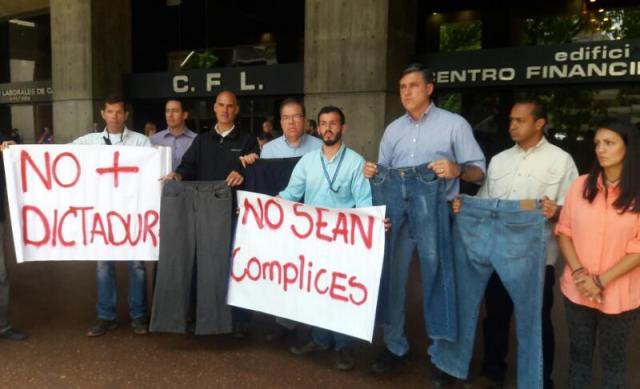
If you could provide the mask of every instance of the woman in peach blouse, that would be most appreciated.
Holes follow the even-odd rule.
[[[594,137],[596,160],[589,174],[581,176],[574,181],[567,195],[556,230],[559,246],[567,264],[560,282],[565,299],[566,315],[570,341],[569,388],[586,388],[590,386],[592,371],[592,362],[597,336],[602,370],[602,388],[627,388],[626,357],[627,344],[632,327],[640,312],[640,143],[639,129],[627,122],[614,120],[599,127]]]

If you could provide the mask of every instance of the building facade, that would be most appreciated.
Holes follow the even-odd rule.
[[[551,117],[548,137],[572,153],[583,171],[591,162],[590,132],[601,118],[613,115],[640,122],[640,89],[637,81],[640,71],[640,7],[632,0],[573,0],[524,3],[474,0],[463,4],[442,0],[367,0],[341,1],[311,0],[243,1],[235,4],[202,0],[46,0],[0,1],[0,130],[18,129],[25,142],[35,142],[44,127],[53,128],[58,142],[65,142],[102,125],[99,114],[100,102],[109,93],[123,93],[132,103],[129,127],[140,130],[149,119],[164,128],[163,103],[168,98],[182,98],[190,107],[189,127],[201,132],[210,128],[213,118],[211,102],[220,89],[230,89],[240,96],[240,126],[257,133],[264,118],[278,119],[278,103],[288,95],[304,99],[310,118],[326,103],[344,108],[351,128],[347,135],[349,144],[370,159],[376,159],[378,142],[387,123],[403,112],[398,97],[398,75],[409,62],[425,62],[437,72],[437,104],[466,116],[489,157],[509,143],[507,128],[509,107],[519,94],[537,94],[549,103]]]

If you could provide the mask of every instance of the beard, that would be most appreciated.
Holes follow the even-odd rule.
[[[323,143],[328,146],[332,146],[339,142],[341,139],[342,133],[340,132],[336,132],[335,135],[334,139],[329,140],[327,139],[323,136]]]

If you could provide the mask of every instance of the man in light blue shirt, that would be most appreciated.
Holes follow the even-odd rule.
[[[411,65],[405,69],[399,82],[401,103],[407,112],[387,126],[380,144],[378,164],[391,168],[413,167],[425,164],[441,179],[446,180],[447,199],[452,200],[459,191],[459,180],[476,183],[483,181],[485,169],[485,158],[473,135],[472,129],[466,120],[458,115],[439,108],[430,100],[434,89],[434,81],[432,72],[421,65]],[[380,297],[388,301],[388,312],[385,312],[385,341],[386,347],[371,366],[372,372],[379,373],[385,372],[402,361],[409,351],[409,345],[404,333],[405,311],[405,291],[392,290],[388,291],[389,295]],[[408,275],[409,264],[416,248],[416,243],[411,234],[408,222],[393,226],[394,230],[388,245],[395,248],[389,259],[397,266],[391,266],[401,274],[385,275],[395,280],[400,288],[405,288]],[[373,177],[377,172],[376,163],[368,162],[365,167],[364,173],[367,178]],[[435,386],[444,384],[437,378],[433,381]]]
[[[283,131],[283,135],[265,144],[261,152],[261,158],[265,159],[276,158],[286,158],[301,157],[310,151],[322,148],[322,140],[305,134],[305,125],[306,123],[305,110],[301,103],[294,99],[285,99],[282,104],[280,110],[281,126]]]
[[[263,159],[270,159],[291,158],[300,157],[311,151],[318,150],[322,147],[323,142],[319,139],[305,133],[306,117],[306,112],[305,108],[301,102],[294,98],[287,98],[280,104],[280,110],[281,126],[283,130],[283,135],[269,142],[263,146],[260,157]],[[294,335],[297,326],[295,322],[282,318],[276,318],[276,322],[280,325],[276,329],[266,335],[266,340],[270,341]],[[251,162],[255,159],[251,158]]]
[[[153,145],[157,145],[170,147],[172,152],[172,171],[175,171],[180,164],[183,156],[190,146],[197,134],[187,128],[185,121],[188,117],[188,112],[181,100],[171,99],[165,103],[165,117],[167,124],[167,129],[159,132],[151,136],[150,140]]]
[[[267,159],[300,157],[311,151],[320,149],[323,144],[321,140],[305,133],[306,117],[305,108],[297,99],[291,98],[286,98],[280,106],[281,125],[283,130],[283,135],[265,144],[260,153],[260,157],[256,154],[245,155],[240,158],[243,166],[251,165],[259,158]]]
[[[120,96],[110,96],[105,100],[101,114],[106,123],[105,129],[100,133],[93,132],[80,137],[73,141],[72,144],[85,145],[116,145],[150,147],[152,146],[148,138],[142,134],[129,130],[125,125],[128,115],[125,102]],[[117,292],[115,268],[115,263],[111,261],[97,261],[97,322],[88,329],[87,336],[92,337],[103,335],[109,330],[116,328],[117,324]],[[146,275],[144,263],[140,261],[127,261],[128,267],[128,292],[129,312],[132,320],[131,324],[133,332],[140,335],[146,334],[148,330],[146,292]]]
[[[319,131],[324,144],[321,149],[312,151],[304,155],[297,164],[293,172],[288,186],[280,193],[280,197],[292,201],[299,201],[304,198],[305,203],[310,205],[334,208],[344,208],[367,207],[372,205],[372,196],[370,184],[363,176],[362,171],[365,162],[362,156],[345,146],[342,141],[342,135],[346,128],[344,114],[338,107],[326,106],[321,109],[318,115]],[[312,340],[301,346],[295,346],[290,349],[293,354],[300,355],[312,352],[328,350],[333,343],[337,352],[336,367],[340,370],[351,370],[356,363],[350,346],[353,339],[348,336],[319,328],[312,328]]]

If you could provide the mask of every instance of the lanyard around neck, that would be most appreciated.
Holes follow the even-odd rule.
[[[323,168],[324,174],[326,180],[329,185],[330,190],[336,194],[340,189],[340,185],[336,190],[333,186],[335,182],[337,177],[346,152],[346,146],[341,155],[336,169],[332,178],[330,178],[327,167],[324,161],[324,156],[321,150],[320,155],[321,163]]]
[[[103,139],[106,145],[112,145],[112,143],[110,139],[110,134],[107,130],[107,137],[103,136]],[[120,143],[123,143],[123,138],[124,130],[120,135]]]

